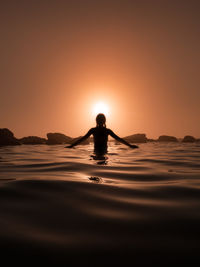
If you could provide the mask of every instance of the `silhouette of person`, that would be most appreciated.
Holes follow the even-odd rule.
[[[79,144],[83,141],[87,139],[91,135],[93,135],[94,141],[94,150],[95,154],[99,155],[103,155],[107,153],[107,147],[108,137],[109,135],[118,141],[130,147],[131,148],[138,148],[138,146],[129,144],[128,142],[118,136],[111,130],[107,128],[106,127],[106,118],[104,114],[100,113],[99,113],[96,118],[96,127],[92,128],[82,137],[70,145],[65,147],[70,148],[71,148]]]

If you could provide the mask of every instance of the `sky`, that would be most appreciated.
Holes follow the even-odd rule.
[[[20,1],[2,0],[0,12],[0,32],[1,36],[0,51],[0,128],[9,128],[17,138],[33,135],[45,137],[47,132],[60,132],[73,137],[85,134],[90,128],[95,126],[95,115],[94,110],[96,103],[101,102],[108,107],[107,122],[107,127],[112,129],[117,135],[124,136],[139,133],[144,133],[150,138],[155,138],[164,134],[179,137],[190,135],[200,138],[200,125],[199,121],[200,109],[199,101],[200,97],[200,1],[188,0],[103,0],[99,1],[77,0],[39,0]]]

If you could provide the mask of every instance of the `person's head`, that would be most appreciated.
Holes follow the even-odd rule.
[[[106,127],[106,118],[104,114],[103,113],[99,113],[96,118],[96,120],[97,126],[102,127]]]

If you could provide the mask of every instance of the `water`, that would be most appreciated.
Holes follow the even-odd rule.
[[[137,263],[149,264],[149,260],[170,264],[176,262],[197,260],[200,247],[200,144],[164,143],[153,143],[141,144],[139,149],[133,150],[122,145],[115,145],[111,143],[109,147],[109,152],[105,158],[97,159],[93,157],[93,145],[79,146],[74,149],[68,149],[61,145],[54,146],[38,145],[26,145],[0,148],[0,244],[5,253],[12,252],[22,256],[27,255],[32,256],[34,253],[47,256],[58,261],[65,258],[74,260],[76,264],[85,262],[92,255],[96,262],[93,266],[101,263],[105,266],[108,261],[103,260],[105,255],[113,263],[123,263],[131,255]]]

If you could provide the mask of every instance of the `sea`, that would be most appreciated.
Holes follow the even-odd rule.
[[[187,262],[188,266],[199,266],[200,262],[200,143],[163,142],[152,142],[140,144],[138,149],[132,149],[123,145],[111,143],[107,154],[101,157],[95,156],[93,152],[93,145],[80,145],[75,148],[68,149],[63,145],[32,145],[10,146],[0,148],[0,254],[8,263],[14,260],[15,263],[46,263],[59,266],[88,266],[179,266]]]

